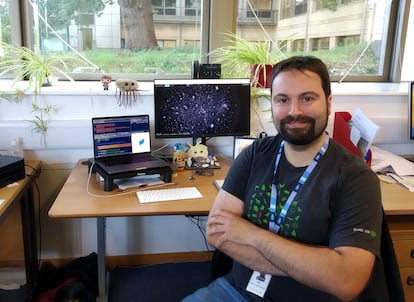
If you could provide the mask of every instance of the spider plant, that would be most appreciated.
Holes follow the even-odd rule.
[[[46,117],[51,113],[53,108],[50,104],[43,107],[37,104],[37,96],[43,87],[52,85],[57,79],[57,75],[62,75],[69,80],[74,81],[65,71],[67,68],[66,64],[59,57],[52,55],[42,55],[39,50],[34,51],[26,47],[12,45],[4,42],[0,42],[0,77],[13,77],[12,89],[19,81],[29,81],[26,90],[16,89],[16,98],[11,97],[9,93],[2,93],[0,97],[6,100],[18,102],[23,94],[28,90],[32,89],[34,96],[34,100],[32,104],[32,109],[33,119],[28,121],[33,125],[33,131],[41,135],[41,141],[45,143],[45,137],[47,130],[47,125],[48,121]]]
[[[268,75],[264,73],[267,65],[272,66],[285,56],[277,47],[273,51],[274,45],[271,40],[257,41],[249,41],[233,33],[225,33],[225,41],[227,45],[213,50],[210,54],[214,62],[222,64],[223,73],[225,77],[250,77],[252,82],[252,86],[256,87],[260,77],[264,77],[265,82]]]
[[[34,94],[38,94],[43,86],[51,85],[52,82],[57,80],[56,75],[60,74],[70,80],[74,80],[64,71],[68,69],[65,62],[58,57],[53,55],[42,55],[39,51],[35,51],[23,46],[15,46],[1,41],[0,45],[0,49],[3,53],[0,57],[0,76],[10,75],[14,77],[13,86],[19,81],[28,80],[28,87],[33,89]]]

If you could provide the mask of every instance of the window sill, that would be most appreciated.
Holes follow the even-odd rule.
[[[333,95],[343,96],[350,95],[354,96],[359,95],[363,96],[366,95],[372,96],[373,95],[408,95],[408,82],[396,83],[364,82],[348,82],[342,83],[332,82],[332,89]],[[76,81],[72,82],[68,81],[60,81],[55,86],[43,87],[41,91],[41,95],[100,95],[104,96],[108,95],[112,95],[118,92],[114,82],[109,83],[109,90],[104,90],[102,84],[98,81]],[[23,90],[27,88],[27,82],[19,82],[12,88],[12,80],[2,80],[2,89],[0,92],[8,94],[10,93],[14,93],[17,88]],[[140,95],[153,95],[153,81],[139,81],[139,87],[138,91]],[[31,92],[25,92],[28,94],[34,94]]]

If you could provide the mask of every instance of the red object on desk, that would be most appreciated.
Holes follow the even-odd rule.
[[[360,150],[353,144],[350,138],[351,127],[349,123],[352,119],[352,115],[347,112],[335,112],[334,120],[333,135],[333,139],[342,145],[353,153],[360,158],[361,156]],[[371,166],[372,154],[371,150],[369,150],[365,157],[365,161],[368,166]]]

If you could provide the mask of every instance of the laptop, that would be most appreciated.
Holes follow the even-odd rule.
[[[151,141],[149,115],[136,115],[132,116],[96,117],[92,117],[92,126],[94,150],[94,157],[95,165],[97,165],[109,175],[124,173],[129,173],[133,171],[138,171],[142,172],[147,169],[161,168],[169,166],[169,162],[155,156],[151,155]]]

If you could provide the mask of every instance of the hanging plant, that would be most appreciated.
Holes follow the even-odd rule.
[[[67,66],[62,59],[57,56],[51,55],[43,55],[38,51],[34,51],[26,47],[12,45],[4,42],[0,42],[0,48],[3,54],[0,57],[0,77],[13,77],[12,89],[18,82],[25,81],[29,82],[25,90],[17,89],[14,97],[9,93],[0,94],[1,98],[11,101],[18,102],[21,98],[28,90],[32,90],[34,94],[34,100],[32,104],[32,112],[34,118],[28,121],[32,124],[34,132],[41,134],[43,143],[46,144],[47,120],[47,116],[53,111],[53,107],[49,105],[42,107],[37,104],[37,97],[43,87],[53,85],[58,79],[59,75],[71,81],[74,81],[66,72]]]
[[[33,125],[32,131],[37,133],[41,135],[41,141],[43,145],[46,145],[46,133],[48,129],[48,121],[47,116],[54,111],[54,107],[52,105],[40,106],[35,103],[32,103],[32,108],[31,113],[35,115],[34,116],[33,119],[28,121]]]

